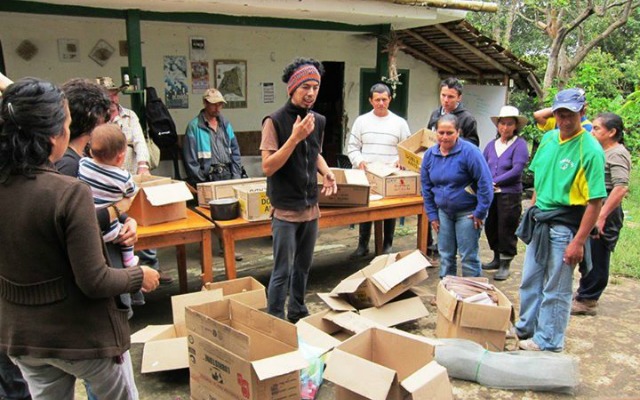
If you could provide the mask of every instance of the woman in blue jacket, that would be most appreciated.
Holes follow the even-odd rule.
[[[492,178],[486,162],[479,149],[473,144],[461,139],[457,120],[455,116],[448,114],[439,118],[436,127],[438,144],[433,146],[425,153],[421,168],[422,193],[427,214],[434,232],[438,234],[438,248],[440,255],[440,277],[457,274],[456,254],[460,251],[463,276],[470,277],[481,276],[482,269],[478,253],[481,230],[493,197]]]

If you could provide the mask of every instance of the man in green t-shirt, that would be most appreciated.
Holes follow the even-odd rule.
[[[519,347],[524,350],[562,351],[564,345],[565,333],[571,310],[573,270],[584,258],[589,265],[590,257],[585,257],[589,235],[596,222],[602,201],[606,196],[604,176],[604,153],[601,146],[581,125],[585,104],[584,93],[576,88],[560,91],[555,97],[552,109],[559,128],[545,134],[530,166],[534,174],[534,190],[533,205],[527,212],[516,234],[527,244],[520,293],[520,315],[515,327],[515,334],[520,338]]]

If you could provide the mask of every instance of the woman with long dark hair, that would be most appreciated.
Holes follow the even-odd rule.
[[[158,272],[144,266],[121,269],[110,268],[97,224],[90,188],[75,178],[61,175],[53,165],[66,151],[69,140],[70,112],[63,92],[52,83],[33,78],[25,78],[9,86],[3,95],[0,111],[0,220],[0,240],[3,244],[3,255],[0,259],[0,348],[21,368],[34,400],[73,400],[76,377],[88,381],[97,397],[107,399],[136,399],[137,391],[130,375],[130,360],[125,360],[130,343],[127,310],[118,307],[114,297],[120,294],[140,290],[153,291],[158,285]]]
[[[585,275],[581,277],[579,286],[572,304],[571,313],[575,315],[596,315],[597,309],[597,303],[608,283],[610,260],[611,254],[615,249],[623,223],[624,216],[622,208],[622,202],[627,193],[631,168],[631,158],[630,154],[623,144],[624,134],[624,125],[621,117],[613,113],[602,113],[597,116],[593,123],[592,135],[598,140],[605,152],[605,183],[607,191],[607,197],[600,211],[595,227],[597,231],[596,235],[590,238],[592,270]]]

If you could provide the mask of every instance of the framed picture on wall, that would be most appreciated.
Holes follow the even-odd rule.
[[[247,65],[246,60],[214,60],[214,85],[224,96],[227,103],[225,108],[247,108]]]
[[[113,54],[115,50],[109,43],[102,39],[100,39],[94,46],[89,55],[89,57],[99,65],[102,66],[106,65],[106,64]]]
[[[58,48],[59,60],[62,62],[80,62],[79,45],[79,41],[76,39],[58,39]]]

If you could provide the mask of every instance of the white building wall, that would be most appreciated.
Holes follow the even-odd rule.
[[[280,80],[283,67],[296,56],[312,57],[322,61],[339,61],[345,63],[345,109],[349,128],[359,113],[360,68],[375,68],[376,39],[362,34],[324,31],[172,23],[141,21],[143,64],[147,70],[148,85],[155,87],[163,97],[163,55],[189,56],[189,36],[200,36],[206,39],[207,60],[210,64],[211,85],[213,85],[213,59],[235,59],[247,61],[248,79],[248,107],[244,109],[227,109],[223,112],[233,124],[236,131],[259,130],[261,119],[286,101],[286,85]],[[15,13],[0,13],[0,34],[7,70],[10,77],[35,76],[61,83],[72,77],[84,77],[111,76],[119,83],[120,67],[128,65],[127,58],[119,55],[118,42],[126,39],[125,20],[35,15]],[[398,68],[411,70],[410,77],[408,121],[413,132],[425,125],[430,111],[438,105],[438,77],[436,72],[424,63],[404,54],[398,54]],[[183,131],[188,121],[196,115],[202,104],[201,94],[190,94],[189,109],[170,109],[179,131]],[[58,58],[57,39],[79,39],[80,62],[61,62]],[[99,39],[104,39],[117,50],[103,68],[89,58],[88,54]],[[29,62],[17,56],[15,50],[23,39],[30,39],[38,48],[38,52]],[[272,104],[262,104],[260,82],[276,82],[276,101]],[[122,95],[123,105],[129,105],[128,95]]]

